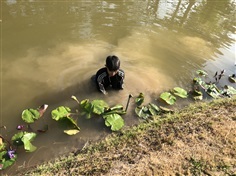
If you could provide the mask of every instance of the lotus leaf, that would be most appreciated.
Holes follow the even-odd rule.
[[[14,164],[15,160],[16,162],[17,156],[16,154],[14,154],[14,157],[10,158],[9,157],[6,150],[2,151],[0,153],[0,170],[1,170],[5,169],[13,164]]]
[[[100,115],[103,113],[104,113],[104,109],[107,108],[108,108],[108,106],[106,102],[102,100],[94,100],[91,102],[92,108],[93,113]]]
[[[127,111],[123,110],[123,106],[121,105],[117,105],[115,106],[110,108],[103,113],[105,115],[114,114],[118,114],[123,115],[127,113],[125,112]]]
[[[115,106],[110,108],[111,111],[116,110],[123,110],[123,105],[118,105],[120,104],[116,105]]]
[[[137,106],[141,106],[144,101],[144,95],[145,94],[141,93],[139,95],[135,100]]]
[[[195,78],[194,77],[193,82],[196,83],[201,86],[204,90],[207,89],[207,84],[204,82],[206,81],[204,81],[200,78]]]
[[[23,144],[24,142],[24,147],[27,152],[32,152],[36,150],[38,148],[36,147],[35,146],[31,144],[31,141],[36,137],[36,133],[31,133],[33,132],[29,133],[25,133],[21,140],[22,140]]]
[[[12,141],[13,141],[15,145],[20,146],[20,145],[24,145],[25,150],[29,152],[31,152],[35,150],[37,148],[31,144],[31,141],[36,137],[36,133],[30,132],[31,133],[27,132],[23,131],[25,132],[20,132],[16,134],[12,137]]]
[[[70,108],[63,106],[60,107],[52,111],[52,118],[57,121],[61,121],[63,124],[64,125],[69,126],[73,125],[73,130],[75,130],[79,131],[81,129],[78,126],[76,121],[71,117],[70,116],[70,110],[71,112]],[[71,131],[70,130],[72,129],[63,131],[66,133],[70,135],[71,135]],[[74,129],[75,128],[77,129]]]
[[[12,140],[14,145],[19,146],[23,145],[24,144],[21,139],[24,135],[25,132],[21,131],[21,132],[14,134],[11,140]]]
[[[36,120],[39,119],[40,115],[39,111],[34,109],[27,109],[22,112],[22,117],[23,121],[25,121],[27,123],[32,123]]]
[[[0,151],[4,149],[5,149],[6,145],[3,141],[3,139],[0,135]]]
[[[214,98],[218,98],[221,94],[220,90],[219,90],[215,84],[209,84],[211,85],[207,85],[207,91],[206,91],[208,95],[209,95]]]
[[[64,130],[64,134],[65,133],[69,135],[74,135],[80,132],[78,129],[72,129],[68,130]]]
[[[110,126],[111,126],[111,130],[113,131],[117,131],[121,129],[124,125],[124,121],[122,117],[118,114],[112,114],[108,115],[103,115],[103,117],[105,120],[105,125],[109,127]]]
[[[173,90],[174,95],[178,96],[182,98],[187,98],[188,94],[187,91],[179,87],[175,87]]]
[[[83,110],[83,113],[82,111],[81,115],[85,115],[87,119],[90,119],[91,117],[92,109],[92,105],[89,101],[89,99],[84,99],[86,100],[82,100],[80,104],[80,105]]]
[[[51,112],[52,118],[57,121],[60,120],[65,117],[69,116],[71,109],[69,107],[63,106],[61,106],[57,108]]]
[[[236,89],[231,86],[225,86],[224,89],[228,95],[235,95],[236,93]]]
[[[8,151],[4,150],[0,152],[0,160],[2,160],[7,153],[7,152]]]
[[[91,118],[91,115],[92,113],[100,115],[103,113],[104,113],[105,109],[109,107],[108,106],[106,102],[102,100],[94,100],[91,102],[90,103],[88,99],[82,100],[80,104],[83,109],[82,115],[86,115],[86,118]]]
[[[196,73],[201,76],[207,76],[208,75],[207,72],[206,72],[202,70],[197,70]]]
[[[148,106],[149,111],[152,116],[153,114],[153,116],[158,114],[160,111],[159,107],[156,105],[152,103],[149,103]]]
[[[236,75],[234,74],[229,76],[229,81],[233,83],[236,83]]]
[[[203,95],[201,91],[195,90],[194,89],[193,96],[194,100],[202,100],[203,99]]]
[[[90,99],[84,99],[86,100],[82,100],[80,103],[80,106],[85,109],[87,109],[87,106],[90,105],[89,100]]]
[[[161,106],[160,105],[160,110],[164,113],[170,113],[174,112],[174,111],[168,108]]]
[[[195,77],[193,80],[194,83],[198,83],[202,81],[202,79],[198,77]]]
[[[74,100],[79,104],[79,103],[78,99],[74,96],[72,96],[70,97]]]
[[[174,97],[171,93],[167,92],[165,92],[161,94],[160,97],[160,98],[166,102],[167,104],[172,105],[176,102],[176,97]]]
[[[75,120],[74,119],[70,117],[66,117],[69,121],[69,122],[73,124],[74,128],[75,126],[77,130],[81,130],[80,129],[77,124]]]
[[[147,108],[147,107],[144,106],[140,107],[141,106],[135,108],[135,112],[138,116],[139,117],[144,119],[148,119],[150,116],[150,114]]]

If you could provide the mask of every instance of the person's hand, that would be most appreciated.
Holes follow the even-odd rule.
[[[106,90],[104,90],[101,92],[105,95],[109,94],[108,93]]]

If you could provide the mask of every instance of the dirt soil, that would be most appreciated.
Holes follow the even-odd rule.
[[[53,175],[57,176],[62,175],[86,175],[139,176],[143,175],[147,176],[166,175],[236,175],[236,96],[235,98],[220,100],[215,102],[195,104],[183,109],[176,113],[167,115],[160,117],[155,117],[149,121],[117,133],[113,133],[104,140],[83,148],[83,149],[36,167],[23,172],[18,173],[18,175]]]

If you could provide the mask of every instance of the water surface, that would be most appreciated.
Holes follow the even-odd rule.
[[[6,130],[1,129],[1,134],[10,139],[12,134],[16,133],[15,127],[22,123],[21,114],[24,109],[31,108],[36,108],[45,102],[49,107],[42,121],[35,125],[35,129],[39,128],[45,124],[49,124],[49,131],[44,134],[39,134],[33,143],[39,148],[33,153],[26,153],[20,150],[16,164],[8,170],[9,175],[19,169],[36,164],[55,156],[80,148],[88,141],[98,140],[110,132],[105,126],[102,119],[87,120],[82,118],[78,120],[81,131],[78,135],[68,137],[51,117],[50,112],[55,108],[62,105],[76,109],[76,103],[70,98],[73,94],[80,100],[87,98],[91,100],[96,99],[104,99],[110,105],[121,104],[125,106],[129,94],[137,95],[141,92],[145,93],[146,102],[155,102],[160,93],[176,86],[189,90],[196,70],[203,69],[209,73],[209,80],[216,71],[226,70],[226,75],[236,73],[235,46],[235,1],[229,0],[216,1],[212,0],[145,0],[134,1],[130,0],[62,1],[39,1],[31,0],[27,1],[7,0],[1,2],[1,114],[1,125],[7,126]],[[89,78],[100,68],[104,66],[106,56],[116,54],[121,60],[121,68],[126,72],[125,89],[117,92],[111,91],[106,97],[97,92]],[[124,117],[127,126],[138,122],[138,118],[133,115],[132,102],[128,112]],[[220,82],[220,86],[227,84],[234,86],[225,78]]]

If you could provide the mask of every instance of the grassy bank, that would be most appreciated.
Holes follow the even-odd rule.
[[[143,175],[236,175],[236,97],[228,99],[221,99],[210,102],[193,104],[186,108],[180,110],[173,114],[168,114],[162,117],[156,116],[150,122],[142,123],[137,126],[132,127],[113,134],[109,136],[104,140],[86,147],[79,151],[61,157],[20,173],[17,175],[43,175],[47,176],[54,175]]]

